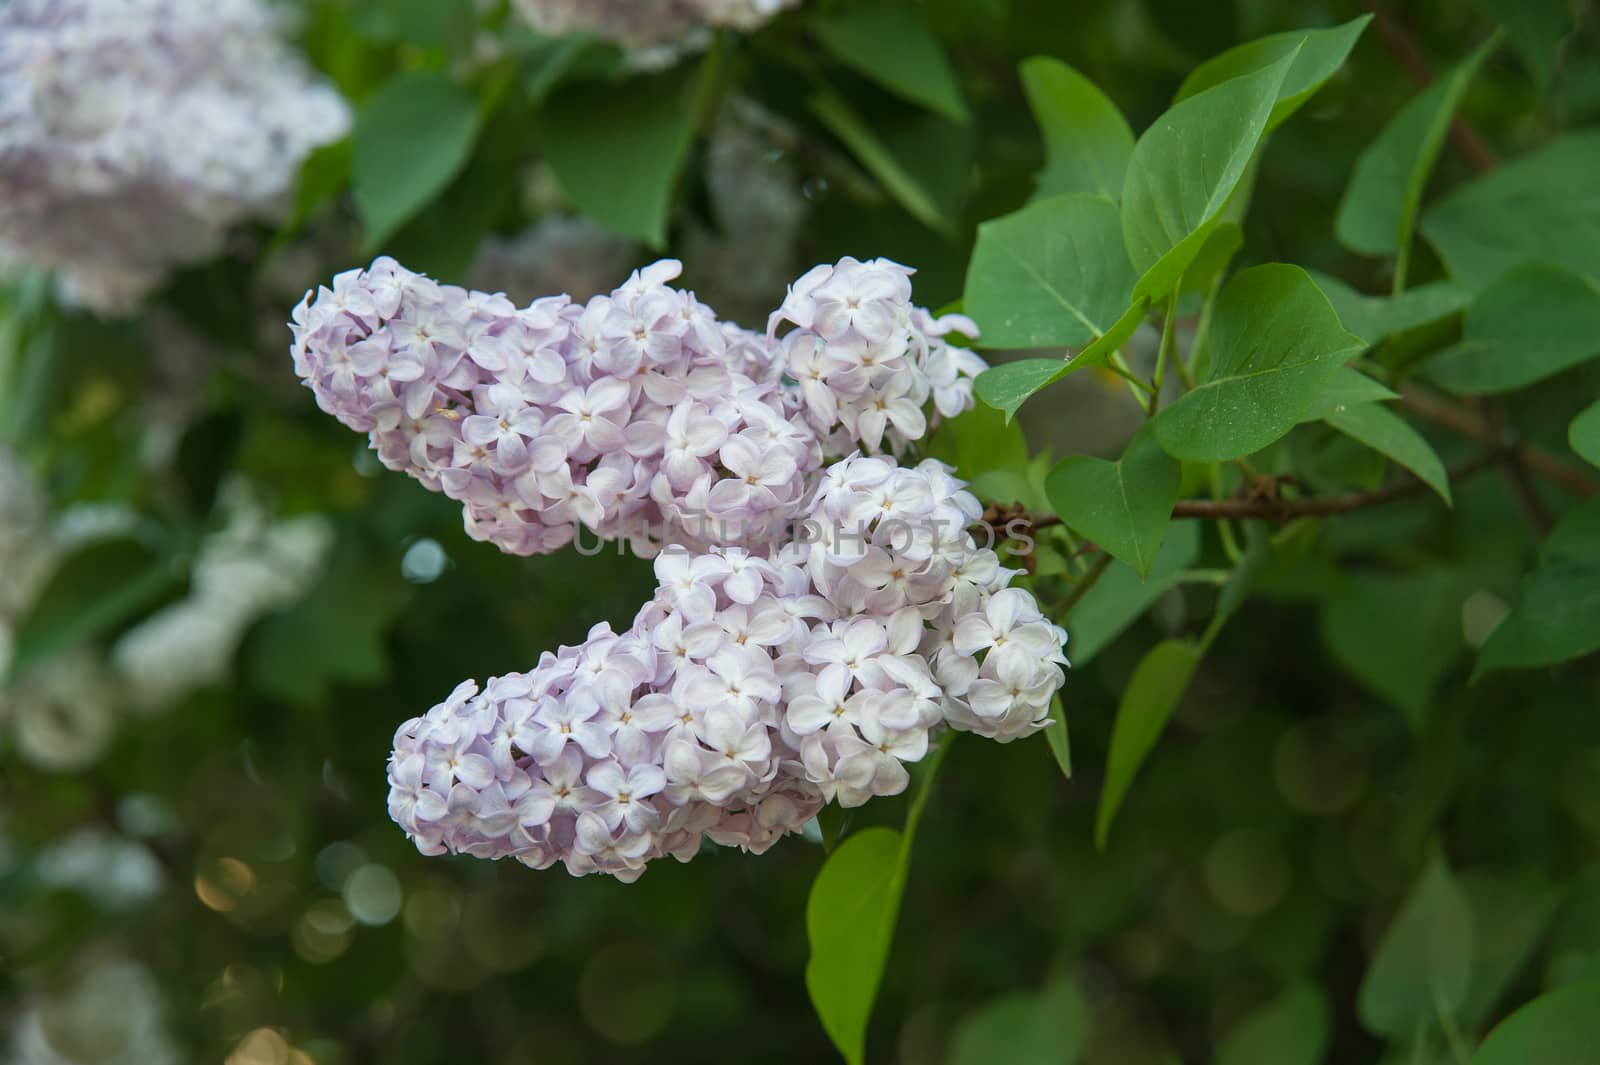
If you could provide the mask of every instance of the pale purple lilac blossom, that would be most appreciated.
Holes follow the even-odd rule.
[[[506,297],[441,285],[381,258],[366,271],[349,271],[307,298],[294,311],[294,366],[324,409],[370,439],[382,462],[463,503],[468,534],[515,554],[546,553],[570,543],[581,526],[604,540],[627,540],[643,555],[669,543],[698,550],[717,544],[747,543],[765,554],[789,537],[780,531],[803,512],[826,462],[860,448],[901,450],[937,419],[968,409],[981,359],[942,340],[951,329],[974,330],[963,318],[936,319],[910,302],[909,269],[882,260],[817,268],[797,283],[766,336],[723,322],[691,293],[670,286],[681,264],[666,259],[635,273],[621,288],[580,305],[557,295],[518,310]],[[775,340],[782,319],[801,327]]]
[[[801,827],[831,800],[849,808],[906,789],[906,763],[923,758],[946,726],[1006,742],[1041,729],[1063,677],[1065,633],[1042,616],[1030,593],[1007,586],[1013,575],[965,532],[980,507],[947,467],[931,459],[907,469],[886,458],[855,456],[831,465],[810,501],[808,528],[818,531],[763,558],[726,546],[698,554],[671,548],[656,557],[657,593],[623,634],[597,624],[582,645],[544,654],[532,672],[461,684],[445,702],[399,727],[389,768],[391,814],[425,854],[462,853],[545,868],[560,862],[574,875],[603,872],[631,882],[656,857],[691,859],[705,839],[758,854]]]

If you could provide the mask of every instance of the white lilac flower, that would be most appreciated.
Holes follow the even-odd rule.
[[[966,532],[980,506],[948,469],[932,459],[908,469],[882,458],[855,456],[827,469],[804,514],[825,536],[787,543],[765,558],[735,547],[662,551],[655,560],[658,590],[625,633],[597,624],[583,644],[544,654],[532,671],[459,686],[447,701],[399,727],[389,765],[390,813],[425,854],[462,853],[545,868],[560,861],[574,875],[603,872],[631,882],[656,857],[693,858],[703,838],[756,853],[800,829],[829,800],[851,807],[907,787],[906,763],[920,760],[947,726],[1006,742],[1044,728],[1052,698],[1063,682],[1065,633],[1043,617],[1030,594],[1007,586],[1013,575]]]
[[[643,49],[711,28],[726,27],[747,31],[755,29],[787,7],[795,6],[800,0],[515,0],[515,7],[536,30],[554,36],[586,32],[631,48]]]
[[[940,337],[952,328],[972,329],[963,319],[935,319],[910,303],[909,270],[884,261],[818,267],[796,283],[770,328],[788,320],[800,326],[780,341],[722,322],[691,293],[670,287],[681,266],[668,259],[636,272],[620,289],[578,305],[563,296],[543,298],[518,311],[506,297],[441,285],[381,258],[365,271],[349,271],[301,302],[293,319],[295,368],[325,410],[369,437],[382,462],[463,503],[468,534],[515,554],[547,553],[571,543],[581,526],[605,540],[627,540],[647,554],[668,543],[696,549],[747,542],[767,553],[804,509],[825,463],[864,446],[901,451],[936,419],[972,405],[972,378],[983,364],[974,354],[956,354]]]
[[[56,271],[67,298],[101,310],[124,310],[157,285],[171,268],[214,254],[229,226],[248,218],[272,216],[282,209],[302,161],[312,149],[343,137],[350,123],[348,106],[286,48],[274,10],[260,0],[14,0],[0,7],[0,255]]]
[[[193,567],[190,596],[156,612],[123,635],[111,649],[110,660],[133,706],[146,711],[169,707],[194,690],[220,682],[228,675],[232,660],[250,625],[264,614],[297,601],[311,589],[333,544],[333,528],[324,516],[311,514],[269,524],[264,511],[238,482],[226,486],[222,505],[229,511],[228,525],[205,540]]]
[[[836,455],[858,445],[873,453],[885,449],[899,455],[928,431],[926,408],[932,398],[936,416],[951,417],[973,406],[973,380],[986,366],[977,354],[952,346],[945,338],[954,332],[976,337],[976,325],[960,314],[937,317],[911,303],[910,269],[884,259],[863,262],[847,257],[836,264],[816,266],[790,286],[786,299],[769,321],[769,337],[786,322],[796,327],[782,339],[787,364],[793,367],[806,414],[817,432],[827,437],[827,451]]]
[[[34,857],[33,868],[40,881],[51,887],[75,891],[107,909],[118,910],[134,907],[155,897],[162,888],[164,877],[160,863],[146,845],[94,828],[86,828],[50,844]]]
[[[24,760],[47,772],[68,772],[82,769],[96,762],[109,747],[117,725],[111,685],[102,665],[85,651],[56,657],[28,671],[0,697],[0,721],[8,725],[12,740]]]

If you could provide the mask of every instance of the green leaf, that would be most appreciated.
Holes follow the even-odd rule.
[[[1097,196],[1070,194],[1032,203],[1015,213],[981,224],[967,275],[964,303],[966,313],[979,324],[983,345],[994,348],[1083,346],[1108,333],[1126,309],[1135,276],[1122,245],[1119,213],[1113,202]]]
[[[1311,276],[1333,305],[1346,329],[1371,344],[1441,320],[1463,310],[1472,300],[1472,291],[1449,281],[1437,281],[1410,288],[1393,297],[1372,296],[1360,292],[1338,279],[1313,271]]]
[[[657,249],[664,247],[674,188],[693,142],[693,94],[699,79],[694,73],[674,72],[647,78],[636,78],[615,84],[584,84],[558,90],[546,104],[538,143],[566,195],[582,211],[621,236],[637,239]]]
[[[353,147],[351,139],[347,137],[332,144],[321,146],[307,155],[298,172],[293,202],[289,217],[283,228],[290,233],[299,230],[319,206],[334,197],[351,179],[353,164]]]
[[[1343,246],[1368,255],[1394,255],[1409,245],[1426,185],[1460,101],[1480,65],[1498,42],[1497,34],[1408,103],[1359,156],[1334,220],[1336,233]]]
[[[1113,201],[1120,199],[1126,170],[1134,145],[1133,133],[1117,107],[1093,83],[1067,64],[1050,57],[1038,56],[1025,60],[1019,68],[1022,84],[1044,140],[1046,162],[1037,179],[1037,199],[1065,193],[1092,193]]]
[[[1413,887],[1412,893],[1387,929],[1363,978],[1358,995],[1358,1014],[1363,1026],[1372,1033],[1392,1038],[1410,1037],[1423,1025],[1431,1027],[1440,1015],[1455,1017],[1465,1000],[1469,984],[1475,939],[1472,913],[1466,897],[1442,860],[1434,859]]]
[[[1043,730],[1052,755],[1063,776],[1070,781],[1073,774],[1072,768],[1070,736],[1062,704],[1058,693],[1054,701],[1053,722]]]
[[[903,836],[896,828],[874,827],[854,832],[832,851],[812,886],[807,907],[807,925],[811,954],[805,974],[808,991],[826,1032],[849,1064],[858,1065],[863,1061],[866,1028],[892,940],[903,884]]]
[[[1175,97],[1175,103],[1236,77],[1258,71],[1301,48],[1280,88],[1266,127],[1269,131],[1283,122],[1308,101],[1342,66],[1370,20],[1371,15],[1363,15],[1340,26],[1328,29],[1279,33],[1236,46],[1196,67],[1182,83]]]
[[[1002,412],[985,406],[978,406],[941,423],[928,440],[927,454],[954,467],[964,479],[970,480],[990,471],[1001,471],[1026,476],[1029,461],[1028,446],[1020,426],[1006,418]]]
[[[1543,261],[1563,266],[1592,280],[1600,280],[1600,184],[1592,178],[1600,169],[1600,130],[1593,129],[1556,138],[1538,151],[1504,165],[1470,183],[1428,210],[1421,227],[1456,280],[1476,290],[1496,281],[1507,269],[1527,261]]]
[[[1073,1065],[1078,1061],[1090,1020],[1087,1006],[1070,980],[1057,979],[1038,992],[1015,993],[995,999],[965,1017],[952,1035],[949,1065],[991,1065],[999,1061],[1011,1065]]]
[[[1298,50],[1259,71],[1233,79],[1175,104],[1138,139],[1128,165],[1121,201],[1124,238],[1133,265],[1144,274],[1134,293],[1156,299],[1172,290],[1204,243],[1210,229],[1240,182],[1261,139],[1279,89],[1298,54]]]
[[[938,233],[949,234],[951,226],[924,185],[903,165],[882,140],[842,97],[831,90],[824,89],[811,98],[810,108],[826,128],[834,134],[901,207],[923,224]]]
[[[1163,731],[1186,690],[1200,659],[1200,650],[1188,640],[1165,640],[1151,649],[1138,664],[1122,695],[1113,727],[1104,785],[1097,813],[1095,838],[1097,847],[1103,850],[1113,820],[1136,774]]]
[[[1463,1024],[1473,1028],[1488,1017],[1540,947],[1563,894],[1541,872],[1531,869],[1483,868],[1464,871],[1458,878],[1473,912],[1476,948],[1469,989],[1461,1011]]]
[[[1373,378],[1348,366],[1341,369],[1313,402],[1304,416],[1303,421],[1317,421],[1327,419],[1352,407],[1399,398],[1397,394]]]
[[[1374,403],[1347,406],[1328,415],[1326,421],[1335,428],[1389,458],[1412,472],[1435,492],[1449,506],[1452,500],[1448,473],[1432,446],[1407,422],[1388,408]]]
[[[1243,1018],[1229,1030],[1219,1046],[1215,1065],[1319,1065],[1324,1059],[1330,1033],[1331,1012],[1325,996],[1316,986],[1299,982]]]
[[[522,61],[526,70],[524,89],[533,102],[542,102],[575,69],[595,62],[604,67],[614,56],[619,66],[623,57],[614,47],[598,41],[590,34],[576,33],[552,39],[540,39],[528,49]]]
[[[1182,571],[1194,563],[1200,552],[1199,524],[1191,521],[1176,522],[1169,532],[1147,579],[1142,580],[1130,567],[1115,561],[1102,577],[1074,606],[1066,622],[1070,632],[1069,657],[1077,668],[1085,666],[1164,594],[1176,584]]]
[[[413,71],[393,76],[362,104],[352,135],[352,183],[366,231],[365,252],[375,252],[397,229],[423,209],[456,177],[468,160],[479,129],[479,111],[472,94],[444,74],[434,71]]]
[[[1206,239],[1184,271],[1179,289],[1179,296],[1187,295],[1192,292],[1207,292],[1215,281],[1225,270],[1243,244],[1243,231],[1237,223],[1224,219],[1212,225]]]
[[[1600,543],[1596,543],[1588,560],[1570,560],[1536,570],[1523,584],[1517,604],[1489,636],[1482,647],[1474,679],[1496,669],[1524,669],[1554,665],[1600,650],[1600,626],[1594,623],[1600,615]]]
[[[1491,1031],[1471,1059],[1471,1065],[1531,1065],[1535,1063],[1586,1062],[1594,1060],[1595,1048],[1600,1045],[1600,1009],[1595,1008],[1600,999],[1600,979],[1568,985],[1546,993],[1519,1009]]]
[[[1280,264],[1267,264],[1241,272],[1228,283],[1218,299],[1210,329],[1211,363],[1207,379],[1160,413],[1154,422],[1158,441],[1172,456],[1195,461],[1223,461],[1245,456],[1274,442],[1293,428],[1345,365],[1365,345],[1342,328],[1332,306],[1302,269]]]
[[[1463,395],[1496,394],[1519,389],[1600,355],[1600,289],[1586,279],[1559,266],[1529,262],[1513,268],[1481,292],[1466,310],[1462,341],[1424,362],[1424,372],[1438,384]]]
[[[1457,576],[1433,567],[1412,573],[1353,573],[1323,605],[1320,616],[1321,633],[1334,659],[1364,685],[1400,710],[1415,732],[1422,732],[1438,681],[1465,651],[1461,625],[1461,605],[1467,594]]]
[[[1593,465],[1600,466],[1600,401],[1596,401],[1578,415],[1569,426],[1568,438],[1573,451]]]
[[[854,6],[840,13],[814,19],[809,27],[833,56],[896,95],[958,123],[966,123],[970,117],[956,74],[938,37],[932,32],[920,12],[908,6]]]
[[[912,843],[940,763],[952,740],[948,737],[925,761],[921,781],[916,785],[904,832],[884,827],[867,828],[851,835],[830,853],[812,886],[807,904],[806,921],[810,953],[805,975],[808,992],[824,1028],[849,1065],[863,1065],[867,1025],[889,953],[901,898],[906,884]]]
[[[58,565],[16,626],[13,651],[5,677],[14,678],[38,664],[103,635],[160,602],[178,583],[172,567],[137,541],[119,538],[94,542],[71,555]]]
[[[1130,442],[1120,459],[1114,462],[1087,456],[1070,456],[1056,465],[1046,481],[1046,490],[1053,508],[1068,526],[1135,570],[1142,580],[1147,577],[1166,532],[1179,491],[1182,466],[1160,449],[1147,422]]]
[[[1494,669],[1539,667],[1557,664],[1600,649],[1600,627],[1592,622],[1600,608],[1600,499],[1585,502],[1567,512],[1541,545],[1538,568],[1523,583],[1518,602],[1484,641],[1473,680]]]
[[[1066,359],[1025,359],[1001,364],[981,373],[975,383],[976,395],[987,404],[1003,411],[1008,421],[1026,400],[1042,388],[1082,368],[1104,364],[1132,335],[1145,318],[1148,300],[1140,300],[1126,311],[1106,333],[1077,354]]]

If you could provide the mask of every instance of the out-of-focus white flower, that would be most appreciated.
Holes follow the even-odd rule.
[[[256,0],[14,0],[0,8],[0,251],[11,258],[56,271],[66,297],[98,310],[124,310],[161,282],[169,268],[214,254],[229,225],[279,212],[307,153],[344,135],[351,121],[347,104],[286,49],[272,8]]]
[[[135,907],[160,893],[164,877],[161,865],[146,846],[90,827],[45,847],[34,859],[33,866],[37,877],[48,886],[75,891],[109,910]]]
[[[262,615],[302,598],[320,573],[333,539],[333,528],[325,517],[313,513],[268,525],[264,511],[237,482],[226,490],[224,505],[231,513],[226,527],[206,540],[193,567],[190,597],[161,610],[128,631],[112,649],[111,660],[134,707],[144,710],[164,709],[191,692],[225,679],[234,655],[249,626]]]
[[[797,6],[803,0],[513,0],[514,9],[537,31],[552,36],[589,34],[624,48],[622,63],[626,70],[648,72],[669,69],[685,57],[705,52],[711,44],[718,28],[752,32],[786,8]]]
[[[12,688],[0,696],[0,718],[4,720],[22,758],[41,769],[54,772],[68,772],[82,769],[98,760],[108,748],[116,729],[113,693],[101,664],[87,651],[59,656],[28,671]]]
[[[704,35],[708,29],[723,27],[752,31],[786,8],[796,6],[801,0],[515,0],[515,7],[536,30],[554,36],[586,32],[627,47],[652,52],[657,50],[647,46],[662,46],[688,35]]]
[[[15,1021],[9,1065],[176,1065],[182,1059],[163,1021],[163,1005],[158,988],[146,968],[130,960],[98,960],[74,983],[63,991],[37,995]]]

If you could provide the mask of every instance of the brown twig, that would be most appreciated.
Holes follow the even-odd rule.
[[[1508,440],[1480,413],[1459,405],[1425,387],[1410,383],[1401,387],[1401,402],[1407,409],[1457,434],[1503,451],[1522,468],[1544,476],[1579,498],[1589,498],[1600,490],[1600,484],[1582,470],[1542,447],[1524,441]]]
[[[1524,462],[1518,454],[1506,429],[1503,412],[1499,406],[1487,400],[1479,399],[1473,405],[1495,443],[1503,449],[1502,471],[1522,514],[1535,533],[1542,539],[1553,527],[1553,517],[1541,498]]]
[[[1434,79],[1433,71],[1422,55],[1408,29],[1388,14],[1376,0],[1367,0],[1365,6],[1372,15],[1375,28],[1381,40],[1407,70],[1418,87],[1427,87]],[[1465,159],[1479,172],[1487,172],[1498,166],[1499,160],[1484,138],[1469,121],[1458,114],[1451,119],[1450,133],[1452,142]]]
[[[1407,478],[1370,491],[1291,499],[1248,496],[1224,500],[1189,499],[1177,501],[1172,512],[1173,519],[1263,519],[1286,522],[1296,518],[1330,516],[1366,509],[1421,494],[1429,487],[1419,479]],[[1491,448],[1473,459],[1456,465],[1447,472],[1451,482],[1462,480],[1504,461],[1504,451]],[[1028,530],[1052,527],[1063,523],[1058,515],[1024,516]],[[1092,569],[1073,591],[1080,596],[1098,575]],[[1003,538],[1007,531],[1003,527],[994,530],[996,536]],[[1097,570],[1107,561],[1104,556],[1096,565]]]

